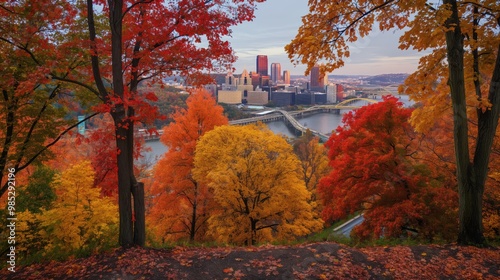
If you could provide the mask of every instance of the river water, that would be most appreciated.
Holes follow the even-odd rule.
[[[328,135],[340,125],[342,124],[342,116],[349,110],[341,110],[341,114],[329,113],[320,113],[312,115],[299,119],[298,120],[302,125],[311,129],[322,133]],[[151,160],[155,161],[165,153],[168,149],[159,141],[148,141],[145,146],[151,148],[151,151],[145,153],[145,160],[151,161]],[[292,131],[287,127],[283,121],[274,121],[265,124],[275,133],[290,137],[295,137]],[[402,96],[401,100],[406,106],[410,106],[412,102],[408,100],[408,96]],[[353,105],[365,106],[369,103],[365,101],[359,101]]]

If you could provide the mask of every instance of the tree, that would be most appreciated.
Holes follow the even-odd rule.
[[[199,90],[192,93],[187,100],[187,109],[178,109],[172,116],[173,122],[164,128],[164,133],[160,140],[169,148],[166,154],[160,159],[155,168],[154,178],[157,183],[153,192],[155,202],[152,211],[152,218],[159,236],[165,236],[165,233],[177,233],[181,238],[187,236],[191,242],[202,239],[206,230],[206,221],[209,216],[209,205],[213,204],[211,196],[207,186],[194,179],[192,173],[195,148],[199,138],[215,127],[228,124],[228,120],[223,114],[223,108],[219,106],[209,92],[203,90]]]
[[[305,134],[293,141],[293,148],[294,152],[298,157],[300,161],[301,171],[302,177],[308,191],[311,192],[311,202],[316,204],[319,199],[317,196],[317,186],[321,178],[329,173],[330,169],[328,163],[327,151],[324,145],[319,143],[319,138],[313,136],[310,130],[307,130]],[[315,206],[315,211],[316,209],[318,206]]]
[[[87,160],[71,166],[56,177],[53,183],[53,187],[58,197],[51,208],[43,212],[40,218],[42,227],[46,227],[44,238],[51,240],[48,251],[54,248],[58,248],[62,250],[79,250],[84,249],[90,245],[106,243],[111,241],[105,239],[112,238],[112,231],[118,224],[117,207],[111,198],[101,196],[101,192],[99,188],[94,188],[94,172],[91,165]]]
[[[400,39],[400,49],[412,48],[419,50],[432,49],[431,53],[422,57],[418,70],[408,78],[402,90],[411,95],[414,100],[432,99],[434,101],[429,116],[435,116],[444,112],[436,108],[452,107],[452,111],[454,127],[455,156],[457,164],[457,180],[459,188],[459,219],[460,223],[458,239],[459,244],[483,244],[482,203],[484,189],[493,141],[498,124],[500,108],[500,39],[498,35],[500,8],[498,1],[463,1],[449,0],[437,3],[425,1],[410,2],[389,0],[383,1],[371,1],[362,0],[329,2],[323,1],[310,1],[310,13],[303,18],[303,24],[294,40],[285,47],[291,59],[308,65],[308,72],[318,60],[326,59],[328,63],[323,66],[323,71],[331,71],[342,66],[345,58],[350,56],[348,43],[366,36],[372,31],[375,20],[379,23],[379,29],[383,31],[395,28],[409,28]],[[469,151],[468,120],[477,118],[478,130],[472,154]],[[467,115],[467,106],[471,109]]]
[[[31,203],[40,207],[19,208],[16,226],[17,233],[16,248],[23,257],[45,257],[51,254],[71,254],[77,252],[100,249],[105,245],[116,244],[117,240],[115,232],[118,225],[117,205],[110,197],[102,197],[100,187],[94,187],[94,172],[89,161],[82,161],[81,163],[72,165],[54,176],[53,171],[47,167],[40,167],[30,179],[30,185],[24,190],[25,194],[34,197],[35,193],[25,193],[33,190],[43,184],[43,190],[37,190],[47,193],[44,197],[50,201],[41,201],[35,197]],[[32,178],[41,178],[44,182],[33,182]],[[49,187],[45,186],[48,179],[52,180]]]
[[[194,177],[197,181],[207,183],[211,189],[218,207],[209,219],[209,231],[217,241],[251,245],[261,242],[279,239],[291,239],[314,232],[322,227],[322,222],[314,217],[311,206],[308,202],[311,194],[307,190],[299,174],[300,164],[291,147],[284,139],[262,126],[251,125],[249,126],[224,126],[218,127],[204,135],[197,144],[194,162],[195,168],[193,172]]]
[[[56,173],[55,170],[43,165],[37,165],[33,174],[29,178],[28,186],[22,187],[18,187],[18,191],[16,199],[16,211],[22,212],[27,210],[32,213],[40,213],[44,210],[51,208],[51,205],[56,198],[55,192],[50,186]]]
[[[419,155],[419,144],[422,140],[420,136],[414,132],[408,121],[412,110],[406,108],[394,97],[384,97],[384,101],[361,108],[344,116],[344,125],[338,128],[326,143],[332,171],[321,180],[318,188],[324,207],[323,218],[328,221],[337,220],[359,211],[363,211],[365,220],[354,232],[362,238],[399,237],[405,230],[418,233],[420,238],[430,240],[440,236],[448,240],[453,234],[456,225],[453,221],[456,193],[446,178],[441,178],[439,172],[434,173],[426,165],[413,159]]]
[[[6,168],[14,168],[16,174],[33,164],[51,157],[47,150],[63,136],[79,124],[75,116],[71,116],[71,111],[85,112],[85,106],[76,109],[68,96],[73,95],[75,100],[80,100],[84,95],[82,91],[78,91],[61,81],[51,80],[49,75],[57,70],[62,77],[66,77],[73,69],[84,61],[84,56],[75,56],[76,48],[72,43],[80,34],[81,26],[72,20],[76,12],[75,8],[64,1],[41,0],[34,3],[30,1],[4,1],[0,6],[0,68],[2,72],[0,79],[0,144],[0,197],[4,194],[8,186],[4,179]],[[86,119],[93,115],[89,114]]]

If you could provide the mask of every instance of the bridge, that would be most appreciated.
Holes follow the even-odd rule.
[[[350,98],[352,99],[348,99],[336,104],[320,105],[316,105],[305,110],[311,110],[323,109],[336,110],[353,110],[359,108],[363,106],[358,105],[353,105],[353,104],[361,101],[364,102],[371,104],[378,103],[379,101],[380,100],[365,98]]]
[[[136,131],[134,135],[134,136],[138,137],[142,137],[145,141],[155,141],[160,139],[160,138],[163,134],[163,129],[159,129],[155,131],[157,132],[151,132],[146,129],[138,129],[137,133]]]
[[[316,105],[301,111],[288,112],[283,110],[270,110],[261,115],[250,118],[235,120],[229,122],[230,125],[244,125],[259,122],[269,122],[278,120],[282,120],[294,130],[297,136],[303,135],[308,129],[299,123],[296,119],[296,117],[303,117],[321,112],[335,112],[339,113],[340,110],[354,110],[362,106],[352,104],[361,101],[369,103],[377,103],[378,100],[363,98],[353,98],[341,102],[337,104],[321,105]],[[145,129],[139,129],[135,134],[138,136],[143,138],[147,141],[159,140],[159,139],[163,133],[162,129],[156,131],[156,133],[151,133]],[[309,128],[313,135],[319,137],[322,142],[326,142],[328,140],[329,136]]]
[[[296,117],[303,117],[321,112],[333,112],[340,113],[340,110],[352,110],[362,107],[359,105],[354,105],[354,103],[358,103],[361,101],[368,103],[377,103],[379,100],[364,98],[353,98],[341,102],[337,104],[321,105],[317,105],[301,111],[288,112],[281,110],[273,110],[265,112],[261,115],[245,119],[235,120],[229,122],[230,125],[244,125],[259,122],[268,122],[282,120],[294,130],[298,136],[303,135],[308,129],[299,123],[296,119]],[[329,136],[313,130],[309,129],[314,135],[319,137],[322,142],[325,142],[329,137]]]

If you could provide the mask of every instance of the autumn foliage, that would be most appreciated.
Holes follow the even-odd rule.
[[[446,179],[434,173],[428,166],[414,159],[419,153],[420,136],[414,132],[408,121],[412,110],[404,107],[395,97],[384,97],[384,101],[361,108],[344,116],[344,126],[338,128],[326,144],[329,150],[330,165],[333,171],[320,181],[319,191],[324,204],[323,219],[331,221],[341,219],[352,213],[363,212],[365,220],[355,231],[356,235],[366,238],[399,237],[407,231],[418,234],[418,238],[429,239],[440,237],[449,240],[454,235],[457,193]]]
[[[205,236],[210,208],[213,203],[212,194],[208,189],[207,185],[193,178],[192,171],[194,167],[193,160],[197,143],[200,137],[217,126],[225,125],[229,122],[224,115],[222,107],[218,106],[214,98],[207,91],[198,90],[193,92],[187,100],[187,109],[180,108],[170,117],[174,120],[165,128],[161,141],[167,146],[168,150],[164,156],[157,163],[154,173],[155,182],[151,193],[154,197],[153,206],[147,219],[150,223],[157,240],[169,240],[188,239],[192,241],[199,241],[206,240]]]
[[[25,257],[37,255],[42,256],[63,255],[88,250],[98,250],[104,246],[115,245],[117,241],[115,233],[118,225],[117,207],[113,199],[102,197],[100,188],[94,186],[94,172],[89,161],[84,161],[80,163],[70,166],[59,174],[55,175],[50,187],[56,193],[56,199],[50,204],[38,209],[26,210],[18,214],[18,249],[20,254]]]
[[[259,242],[278,240],[291,240],[321,229],[323,223],[318,219],[314,218],[312,207],[309,203],[311,194],[306,188],[300,174],[300,162],[293,152],[292,147],[282,138],[261,125],[249,125],[247,126],[225,126],[219,127],[205,134],[197,145],[194,162],[195,168],[193,174],[197,181],[207,183],[213,194],[217,207],[208,221],[209,227],[209,234],[217,241],[238,244],[254,245]]]

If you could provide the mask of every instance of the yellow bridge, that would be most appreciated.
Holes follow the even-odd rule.
[[[322,105],[318,105],[299,111],[288,112],[281,110],[272,110],[261,113],[261,115],[255,117],[237,120],[230,121],[229,125],[243,125],[258,122],[268,122],[278,120],[285,120],[285,122],[291,125],[299,135],[303,134],[307,129],[298,122],[294,117],[301,117],[319,112],[330,111],[351,110],[359,108],[365,105],[371,104],[379,102],[379,100],[364,98],[353,98],[341,102],[337,104]],[[319,136],[322,141],[327,141],[328,136],[316,131],[310,130],[314,135]],[[359,105],[359,101],[363,101],[368,104]],[[354,103],[358,103],[355,106]]]
[[[317,105],[309,108],[304,111],[315,110],[319,108],[324,109],[350,110],[356,109],[361,107],[363,107],[358,104],[357,105],[353,105],[353,103],[357,103],[360,101],[364,101],[367,103],[372,104],[380,102],[378,101],[380,100],[365,98],[351,98],[353,99],[348,99],[336,104],[321,105]],[[364,104],[367,105],[369,104]]]

